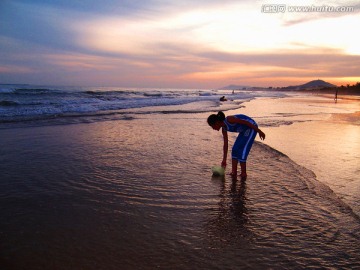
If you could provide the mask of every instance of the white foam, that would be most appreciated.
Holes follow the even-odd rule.
[[[5,94],[14,93],[15,90],[10,88],[0,88],[0,94]]]
[[[17,88],[13,87],[2,87],[0,94],[6,94],[6,100],[20,105],[6,108],[4,113],[0,115],[0,121],[21,121],[24,119],[38,119],[46,116],[51,117],[58,117],[65,114],[70,114],[79,115],[92,113],[99,114],[110,111],[133,110],[144,112],[175,113],[183,112],[187,113],[198,112],[210,112],[218,110],[229,110],[239,108],[242,101],[252,99],[258,96],[276,96],[280,93],[268,92],[237,92],[228,96],[228,102],[220,102],[219,99],[225,93],[218,90],[176,89],[130,89],[108,88],[97,89],[95,88],[81,88],[77,89],[65,87],[42,87],[20,86]]]

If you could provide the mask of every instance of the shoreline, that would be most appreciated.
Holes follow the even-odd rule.
[[[5,172],[0,183],[0,206],[2,214],[0,222],[2,256],[0,263],[14,269],[25,268],[29,265],[46,267],[50,265],[58,269],[98,269],[100,264],[104,269],[134,268],[151,269],[191,269],[196,268],[217,269],[224,268],[234,269],[241,265],[251,268],[267,269],[275,266],[279,269],[345,267],[352,268],[359,267],[360,221],[316,179],[311,171],[298,164],[285,154],[263,143],[256,141],[248,159],[248,180],[233,182],[229,177],[217,178],[211,177],[211,166],[220,163],[222,146],[221,133],[212,131],[206,122],[206,113],[196,115],[184,114],[166,114],[146,115],[133,119],[74,124],[70,125],[1,130],[4,154],[1,158],[0,169]]]
[[[250,115],[254,114],[259,123],[260,128],[268,135],[264,143],[282,152],[291,158],[296,163],[309,169],[315,173],[318,180],[334,191],[336,195],[352,208],[356,215],[360,217],[360,194],[355,192],[360,190],[360,180],[356,181],[360,157],[354,149],[360,147],[356,134],[360,134],[359,110],[360,104],[353,100],[340,101],[336,103],[328,97],[309,95],[295,95],[283,98],[275,99],[270,103],[265,100],[257,99],[244,103],[245,107],[230,113],[244,113]],[[265,114],[272,117],[269,125],[261,118]],[[279,119],[284,116],[288,121],[282,120],[279,125],[275,125]],[[336,159],[331,157],[336,157],[342,161],[341,166],[336,163]],[[347,136],[345,140],[338,140],[343,136]]]
[[[338,100],[347,100],[360,101],[360,95],[350,94],[338,94],[337,99]],[[333,94],[327,93],[329,94],[323,93],[319,93],[318,96],[322,96],[331,99],[335,99]]]
[[[348,213],[354,217],[354,218],[360,222],[360,215],[354,212],[353,208],[344,201],[342,199],[333,189],[325,183],[321,182],[317,177],[314,171],[304,166],[299,164],[295,161],[289,156],[275,148],[261,141],[254,141],[257,145],[271,152],[277,153],[282,157],[289,160],[299,173],[299,178],[303,180],[309,190],[310,191],[314,192],[317,196],[326,198],[332,201],[341,209],[346,213]]]

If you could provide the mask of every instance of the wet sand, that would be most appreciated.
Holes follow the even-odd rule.
[[[339,98],[336,104],[331,97],[315,96],[310,95],[300,96],[295,95],[287,98],[273,99],[271,103],[264,99],[255,100],[242,104],[246,107],[239,110],[244,113],[255,115],[267,134],[265,143],[290,156],[294,161],[311,170],[315,173],[318,180],[327,185],[342,199],[351,206],[355,213],[360,217],[360,179],[359,175],[360,167],[360,124],[359,120],[360,104],[358,100]]]
[[[283,154],[257,141],[250,154],[248,165],[248,179],[244,182],[234,182],[228,177],[215,179],[211,175],[211,166],[219,164],[222,156],[222,143],[221,132],[213,131],[206,123],[207,114],[152,114],[126,120],[96,122],[92,123],[7,129],[1,129],[1,146],[0,169],[3,173],[0,185],[0,217],[1,251],[0,265],[5,269],[180,269],[266,269],[351,268],[360,267],[360,222],[348,207],[327,187],[318,182],[312,172],[296,164]],[[236,137],[230,136],[231,143]]]

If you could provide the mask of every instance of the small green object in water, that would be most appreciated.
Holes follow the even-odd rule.
[[[223,176],[225,173],[225,169],[223,167],[219,166],[213,166],[212,168],[212,172],[214,176]]]

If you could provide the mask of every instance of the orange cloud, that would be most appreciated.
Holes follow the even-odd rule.
[[[0,66],[0,73],[19,73],[23,74],[25,73],[29,73],[33,72],[33,69],[28,67],[22,66],[6,65],[8,66]]]

